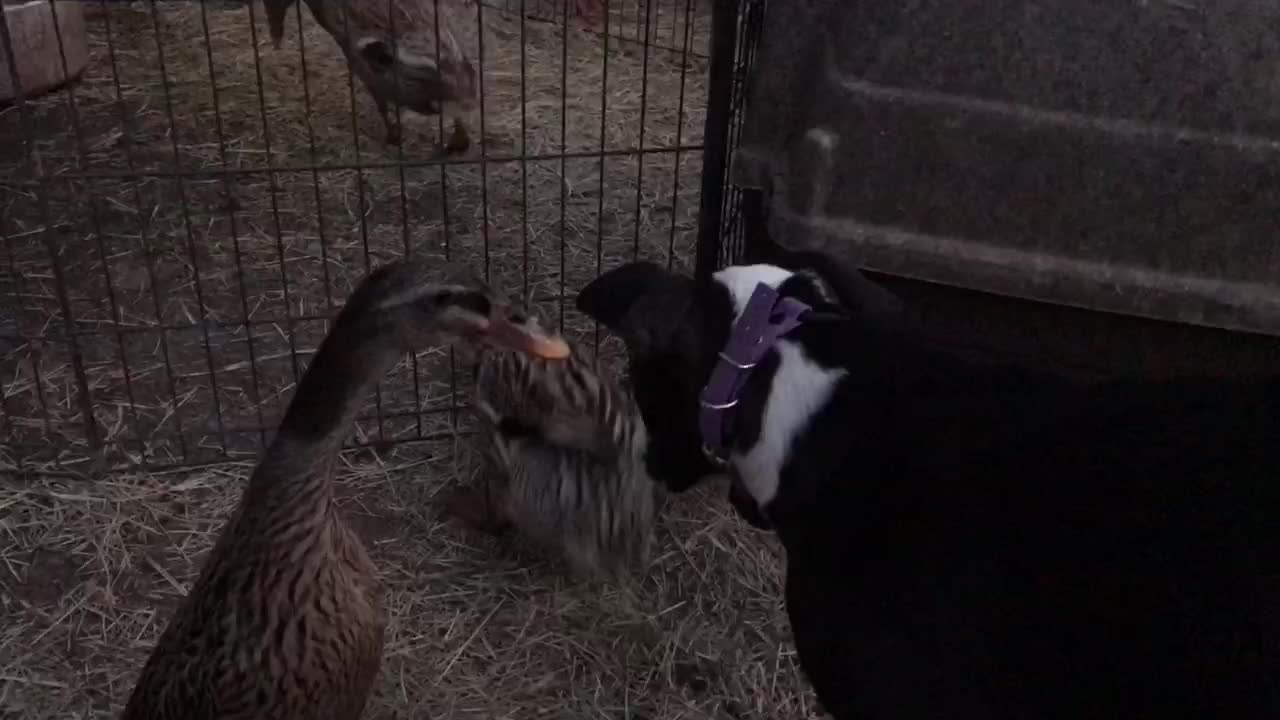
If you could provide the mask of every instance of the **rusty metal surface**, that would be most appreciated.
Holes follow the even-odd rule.
[[[838,249],[871,270],[1023,298],[1162,319],[1280,335],[1280,5],[1260,2],[1071,2],[1064,0],[957,3],[934,0],[894,3],[824,1],[770,4],[756,53],[741,141],[732,171],[735,184],[771,190],[770,233],[789,247]]]

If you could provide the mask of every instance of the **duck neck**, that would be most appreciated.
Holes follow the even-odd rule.
[[[251,479],[245,503],[267,511],[280,510],[323,518],[332,498],[331,476],[333,464],[367,393],[401,356],[400,348],[389,338],[354,317],[341,316],[323,342],[300,381],[275,437]]]
[[[335,3],[320,2],[319,0],[304,0],[316,22],[332,36],[336,39],[348,37],[351,33],[349,28],[350,18],[345,16],[345,3],[338,3],[339,7],[335,8],[329,7]],[[339,45],[346,49],[347,43],[339,39]]]

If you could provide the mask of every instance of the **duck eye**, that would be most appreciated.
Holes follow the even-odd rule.
[[[380,40],[372,40],[360,47],[360,51],[365,60],[374,65],[388,67],[393,64],[395,59],[386,43]]]
[[[436,299],[438,306],[443,307],[451,306],[479,315],[489,315],[491,308],[488,298],[483,293],[467,291],[443,291],[437,294]]]

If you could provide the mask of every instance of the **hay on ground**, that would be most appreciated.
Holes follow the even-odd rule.
[[[368,267],[411,252],[466,259],[513,294],[526,294],[575,341],[593,345],[596,330],[562,301],[598,272],[637,255],[688,267],[697,222],[699,153],[599,156],[601,152],[700,145],[705,101],[707,8],[691,2],[688,55],[609,39],[607,82],[603,36],[583,29],[526,19],[522,77],[521,20],[510,12],[485,9],[484,142],[459,166],[426,165],[438,132],[431,122],[408,132],[401,150],[381,145],[381,123],[363,87],[352,85],[337,48],[304,11],[301,37],[292,19],[281,51],[271,50],[259,4],[255,47],[245,2],[87,4],[92,62],[72,93],[57,93],[0,109],[0,592],[0,718],[114,717],[171,609],[192,581],[332,315]],[[781,603],[780,552],[775,542],[740,525],[715,487],[674,499],[659,529],[653,565],[638,588],[569,583],[558,564],[511,542],[478,537],[434,518],[443,492],[476,473],[477,464],[449,409],[465,400],[466,372],[452,378],[450,353],[433,349],[399,365],[382,385],[341,464],[338,481],[344,514],[363,535],[388,584],[390,621],[382,670],[367,718],[801,718],[814,716],[812,698],[798,672]],[[653,3],[650,44],[682,47],[684,3]],[[611,1],[614,34],[643,39],[643,6]],[[106,452],[91,448],[83,414],[89,405]],[[603,346],[602,363],[616,368],[616,345]]]

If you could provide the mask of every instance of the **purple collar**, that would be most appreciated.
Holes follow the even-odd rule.
[[[775,289],[761,282],[756,287],[743,311],[734,324],[725,348],[719,353],[719,360],[701,394],[699,422],[704,452],[710,460],[722,466],[727,463],[729,439],[732,430],[733,410],[739,402],[739,394],[749,378],[752,370],[781,337],[801,324],[811,307],[793,298],[780,297]]]

